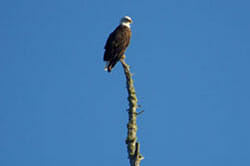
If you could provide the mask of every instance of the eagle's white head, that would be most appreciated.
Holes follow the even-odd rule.
[[[125,16],[121,19],[120,24],[128,27],[129,29],[130,27],[131,22],[132,24],[132,19],[128,16]]]

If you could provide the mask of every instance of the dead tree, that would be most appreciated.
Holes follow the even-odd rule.
[[[130,69],[128,63],[127,65],[124,59],[119,60],[121,61],[124,71],[126,78],[126,85],[128,93],[129,108],[128,110],[129,120],[127,125],[127,129],[128,129],[126,141],[128,154],[130,163],[130,166],[139,166],[142,159],[143,161],[144,157],[140,154],[140,145],[138,141],[137,143],[137,135],[136,137],[137,131],[137,127],[138,129],[136,122],[137,115],[138,115],[144,111],[139,112],[139,113],[136,111],[138,107],[137,103],[137,99],[135,90],[133,82],[132,75],[130,72]]]

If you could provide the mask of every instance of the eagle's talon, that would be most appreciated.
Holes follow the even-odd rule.
[[[123,56],[120,58],[124,60],[126,57],[125,55],[121,55]]]

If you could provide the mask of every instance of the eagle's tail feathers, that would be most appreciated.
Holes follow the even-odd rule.
[[[108,70],[110,63],[110,61],[107,61],[105,67],[104,66],[104,71],[108,71],[109,69]]]

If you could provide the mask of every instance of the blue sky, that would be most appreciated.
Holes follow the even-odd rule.
[[[125,144],[128,102],[124,75],[120,63],[115,68],[111,74],[104,72],[103,48],[108,35],[117,25],[122,16],[129,15],[135,20],[132,26],[133,36],[126,54],[126,61],[131,65],[131,69],[134,74],[135,85],[139,102],[145,111],[138,119],[138,139],[141,144],[141,151],[145,158],[140,165],[203,166],[250,166],[250,135],[249,131],[250,103],[250,30],[249,11],[250,2],[246,0],[209,0],[205,1],[195,0],[188,1],[182,0],[126,1],[109,0],[105,1],[89,0],[61,1],[37,0],[10,0],[0,2],[0,165],[5,166],[53,166],[114,165],[127,166],[128,162]]]

